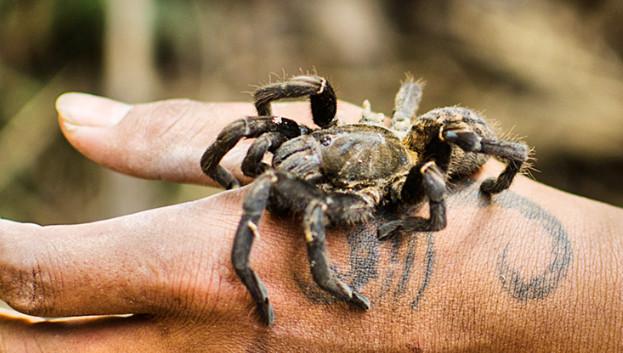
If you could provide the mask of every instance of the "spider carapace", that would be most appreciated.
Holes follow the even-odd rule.
[[[459,107],[438,108],[418,116],[417,111],[422,95],[422,84],[407,76],[397,93],[390,128],[384,127],[384,114],[372,113],[369,102],[365,100],[362,117],[358,124],[339,125],[335,118],[337,101],[333,88],[327,80],[315,75],[299,75],[282,82],[262,86],[253,93],[258,115],[233,122],[223,130],[202,157],[201,166],[205,173],[227,189],[240,185],[233,175],[218,164],[223,157],[241,138],[255,138],[242,163],[242,170],[245,175],[256,178],[247,192],[243,204],[243,215],[237,228],[231,257],[235,271],[255,301],[260,318],[267,325],[273,324],[274,316],[267,290],[258,276],[249,266],[249,257],[253,241],[258,233],[258,222],[264,209],[277,214],[293,214],[301,220],[313,279],[322,289],[358,308],[369,310],[369,300],[340,280],[332,271],[325,243],[325,225],[352,225],[369,221],[382,206],[406,210],[402,218],[381,225],[378,230],[378,238],[385,239],[399,232],[428,232],[442,230],[446,225],[446,182],[468,177],[479,169],[491,155],[506,162],[506,167],[498,177],[485,180],[479,187],[482,192],[488,194],[498,193],[508,188],[528,157],[529,150],[526,144],[498,139],[483,117],[470,109]],[[309,96],[315,129],[305,126],[285,117],[272,116],[270,105],[274,100]],[[408,209],[429,203],[429,218],[411,216]],[[271,166],[262,160],[269,151],[273,154]]]

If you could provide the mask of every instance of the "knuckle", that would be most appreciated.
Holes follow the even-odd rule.
[[[238,288],[238,282],[233,280],[230,264],[224,259],[215,257],[209,261],[205,261],[205,255],[199,256],[203,251],[196,251],[177,264],[182,266],[172,273],[172,277],[167,280],[169,290],[164,292],[164,297],[156,298],[157,304],[166,312],[179,314],[189,317],[196,315],[203,317],[213,316],[210,313],[217,313],[228,307],[228,303],[235,297],[235,288]],[[219,307],[224,304],[224,308]]]
[[[43,315],[47,313],[51,307],[50,298],[49,281],[45,278],[50,278],[36,261],[27,261],[17,261],[11,264],[6,265],[2,274],[2,292],[5,302],[14,309],[23,313],[34,315]]]
[[[176,168],[186,160],[184,156],[187,151],[179,146],[179,141],[187,139],[188,131],[193,131],[196,119],[193,115],[199,111],[200,103],[186,99],[172,99],[135,106],[125,119],[124,118],[114,131],[114,142],[110,143],[111,153],[123,155],[126,168],[133,170],[144,169],[147,164],[156,176],[168,173],[171,168]],[[167,152],[167,159],[162,156],[163,150]],[[182,149],[184,153],[179,153]]]
[[[175,121],[181,119],[194,109],[199,103],[193,101],[188,99],[171,99],[165,100],[153,104],[151,112],[152,117],[163,119],[165,119],[168,121]]]
[[[35,254],[45,254],[43,250],[40,237],[35,236],[41,228],[35,225],[25,224],[15,232],[3,232],[0,236],[0,242],[4,244],[11,244],[10,248],[3,245],[1,251],[2,255],[0,261],[0,295],[4,301],[16,310],[27,314],[42,315],[48,312],[52,307],[50,297],[53,279],[52,272],[49,263],[40,261]],[[29,239],[37,239],[38,243],[36,250]],[[25,235],[26,231],[30,231],[31,235]]]
[[[189,126],[185,126],[185,121],[192,122],[192,119],[187,119],[193,112],[200,103],[187,99],[172,99],[136,106],[131,114],[132,119],[124,119],[122,128],[117,131],[121,134],[120,138],[126,143],[133,143],[135,149],[150,149],[154,142],[165,143],[175,136],[175,134],[183,132]],[[142,137],[137,140],[137,136]]]

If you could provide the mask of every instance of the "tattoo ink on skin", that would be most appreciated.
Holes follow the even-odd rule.
[[[408,283],[410,279],[411,272],[415,259],[415,248],[417,244],[419,237],[415,236],[409,238],[406,253],[404,260],[404,265],[401,277],[396,289],[394,293],[394,297],[401,297],[404,293],[407,288]]]
[[[401,242],[401,237],[395,237],[389,240],[391,244],[390,257],[390,263],[391,265],[380,289],[377,299],[382,299],[391,289],[392,283],[394,278],[395,268],[394,268],[399,262],[399,254]]]
[[[380,301],[393,292],[393,298],[397,300],[404,297],[411,282],[418,281],[417,293],[415,297],[410,299],[411,307],[415,309],[423,296],[430,282],[432,276],[434,260],[433,233],[412,234],[394,237],[390,240],[383,242],[377,239],[377,226],[386,221],[387,216],[394,220],[395,216],[380,214],[378,220],[366,225],[360,225],[355,227],[348,236],[349,250],[349,261],[347,269],[341,269],[334,265],[332,269],[341,280],[350,285],[353,289],[364,292],[372,301]],[[310,301],[320,304],[330,304],[338,300],[319,288],[308,278],[303,277],[300,273],[295,271],[293,275],[296,283]],[[365,288],[373,280],[383,280],[379,290],[375,293],[365,293]],[[426,239],[426,251],[422,259],[417,259],[418,244],[420,239]],[[389,264],[383,267],[379,267],[379,260],[382,256],[381,252],[384,247],[389,253]],[[412,277],[416,264],[423,263],[422,278]],[[401,249],[404,253],[401,257]]]
[[[376,225],[369,225],[363,224],[355,227],[350,233],[348,237],[349,250],[349,269],[344,271],[332,264],[331,268],[338,278],[348,284],[354,289],[359,291],[363,288],[372,280],[378,278],[378,261],[380,256],[379,247],[380,243],[376,237]],[[309,278],[304,277],[297,271],[293,273],[295,282],[309,300],[318,304],[331,304],[337,301],[337,299],[321,289]]]
[[[531,277],[527,277],[508,263],[509,242],[500,253],[497,263],[497,273],[503,288],[515,298],[522,301],[526,301],[530,299],[542,299],[549,295],[559,284],[561,280],[565,277],[572,258],[571,242],[565,229],[559,220],[535,203],[519,195],[513,193],[501,194],[497,202],[503,207],[512,208],[518,211],[527,219],[540,225],[545,231],[551,242],[551,260],[542,272]]]
[[[545,232],[551,241],[551,259],[546,267],[540,274],[529,276],[510,266],[508,256],[511,246],[509,241],[498,256],[496,271],[503,288],[513,297],[518,300],[525,301],[532,299],[543,299],[556,289],[565,277],[573,256],[571,244],[567,231],[557,218],[534,202],[509,190],[503,192],[491,198],[478,192],[478,188],[468,187],[475,183],[469,180],[459,187],[455,200],[464,205],[468,204],[477,205],[482,208],[494,205],[509,210],[517,211],[530,222],[538,224]],[[448,208],[452,209],[452,205]]]
[[[338,276],[342,279],[348,281],[355,290],[361,290],[369,281],[378,277],[378,260],[380,256],[379,249],[379,242],[376,237],[376,227],[359,226],[352,234],[348,236],[348,241],[350,249],[349,259],[350,269],[347,273],[341,274],[338,271]]]
[[[349,261],[347,269],[331,266],[335,273],[343,281],[370,298],[372,302],[386,299],[388,294],[392,292],[393,300],[398,300],[404,297],[410,286],[416,285],[415,294],[409,304],[414,311],[418,309],[433,278],[436,256],[434,241],[435,233],[403,234],[385,242],[381,242],[376,238],[377,226],[389,219],[395,219],[396,215],[380,213],[375,221],[357,226],[349,232],[348,238],[349,250]],[[527,220],[542,227],[551,241],[551,258],[545,269],[539,274],[526,274],[509,264],[509,254],[513,250],[509,241],[498,256],[495,271],[503,289],[516,299],[522,301],[544,298],[553,292],[565,277],[573,257],[571,243],[564,227],[557,218],[534,202],[509,190],[503,192],[490,198],[479,192],[479,183],[468,180],[455,186],[448,200],[450,217],[452,212],[461,212],[461,207],[499,207],[517,212]],[[295,282],[310,301],[320,304],[334,303],[338,300],[319,288],[311,279],[293,271]],[[381,280],[380,289],[375,293],[366,292],[365,287],[375,280]],[[426,248],[423,258],[418,258],[418,247],[425,238]],[[388,263],[379,267],[379,260],[383,253],[389,253]],[[422,272],[421,276],[413,276],[414,271]]]
[[[433,237],[432,233],[427,233],[427,248],[425,256],[426,261],[425,266],[423,279],[417,292],[415,299],[412,301],[411,306],[412,309],[417,309],[419,303],[423,295],[429,284],[431,279],[434,261],[435,254],[434,249]]]

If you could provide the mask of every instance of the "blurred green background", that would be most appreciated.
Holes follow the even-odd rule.
[[[54,100],[62,91],[85,91],[131,102],[181,97],[203,100],[249,100],[249,85],[267,81],[269,72],[296,74],[299,69],[313,69],[330,78],[341,98],[358,104],[368,97],[376,110],[390,112],[399,81],[407,71],[427,81],[422,110],[457,103],[479,110],[536,147],[536,179],[568,191],[623,206],[623,48],[623,2],[619,0],[492,0],[380,1],[348,0],[287,1],[41,0],[0,0],[0,217],[47,224],[88,221],[201,197],[215,191],[209,188],[139,180],[106,171],[83,158],[64,141],[55,122]]]

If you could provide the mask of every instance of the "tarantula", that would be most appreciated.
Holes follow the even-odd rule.
[[[223,130],[201,158],[202,170],[226,189],[237,187],[240,183],[218,163],[241,138],[256,138],[248,150],[241,167],[245,176],[256,177],[245,197],[242,216],[236,232],[231,258],[235,271],[254,299],[261,320],[268,325],[273,324],[274,316],[267,290],[258,276],[249,266],[249,256],[254,239],[259,235],[257,224],[265,207],[275,214],[292,214],[301,217],[312,276],[319,287],[358,308],[366,310],[371,306],[369,300],[340,280],[332,271],[325,243],[325,225],[354,225],[371,219],[379,208],[389,206],[401,208],[417,207],[428,199],[429,218],[406,216],[379,226],[378,235],[383,240],[401,231],[408,232],[438,231],[446,227],[446,182],[468,177],[482,166],[491,155],[506,161],[506,167],[498,177],[485,180],[479,187],[484,194],[498,193],[508,188],[529,155],[526,144],[498,139],[483,117],[474,111],[460,107],[437,108],[422,115],[415,115],[422,96],[422,85],[409,77],[402,83],[396,96],[391,129],[383,126],[383,114],[373,113],[368,102],[364,102],[363,116],[358,124],[339,125],[336,119],[336,96],[332,87],[326,79],[315,75],[300,75],[279,83],[268,84],[256,90],[254,96],[258,115],[235,121]],[[309,96],[314,123],[320,128],[313,129],[286,118],[271,115],[271,102],[279,99]],[[262,161],[267,151],[272,153],[272,166]]]

